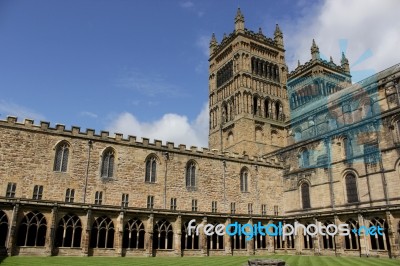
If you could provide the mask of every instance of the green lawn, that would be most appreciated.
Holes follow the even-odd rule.
[[[56,265],[67,265],[72,266],[77,265],[88,266],[86,265],[123,266],[153,266],[158,265],[191,266],[201,266],[205,265],[210,266],[239,266],[246,262],[249,257],[231,256],[224,256],[222,257],[186,257],[168,258],[164,257],[146,258],[125,258],[117,257],[113,258],[107,257],[8,257],[3,260],[0,259],[0,264],[5,266],[10,265],[37,266]],[[344,266],[348,265],[353,266],[368,266],[372,265],[381,266],[400,265],[400,260],[377,258],[334,257],[313,256],[274,255],[276,256],[262,256],[264,257],[284,259],[290,266]]]

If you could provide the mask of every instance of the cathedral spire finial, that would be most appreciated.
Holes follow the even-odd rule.
[[[274,33],[274,40],[277,45],[281,48],[285,47],[284,46],[283,39],[283,34],[281,30],[280,29],[278,24],[276,24],[276,27]]]
[[[244,31],[244,21],[245,23],[244,17],[239,7],[237,10],[237,12],[235,18],[235,33]]]
[[[342,52],[341,65],[341,66],[344,70],[346,73],[350,74],[350,70],[349,61],[346,57],[344,53],[345,52]]]
[[[311,51],[312,59],[315,60],[320,58],[319,48],[316,44],[315,39],[313,39],[312,42]]]
[[[209,46],[210,50],[210,56],[213,53],[218,44],[215,34],[216,33],[213,33],[211,38]]]
[[[235,22],[239,20],[243,20],[244,22],[244,17],[240,9],[240,7],[238,7],[235,19]]]
[[[282,35],[282,31],[281,31],[279,26],[277,23],[276,26],[274,33],[274,36],[278,35]]]

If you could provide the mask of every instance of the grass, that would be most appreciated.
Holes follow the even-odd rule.
[[[172,266],[201,266],[205,265],[210,266],[241,266],[246,262],[249,257],[241,256],[223,256],[219,257],[175,257],[171,258],[165,257],[146,258],[140,257],[130,257],[125,258],[117,257],[32,257],[8,257],[0,260],[0,264],[5,266],[17,265],[42,266],[51,265],[88,266],[92,265],[101,266],[149,266],[159,265]],[[276,255],[272,256],[261,256],[263,257],[284,259],[290,266],[373,266],[383,266],[400,265],[400,260],[381,258],[336,257],[320,256],[305,256],[283,255]]]

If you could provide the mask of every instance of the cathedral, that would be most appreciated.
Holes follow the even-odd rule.
[[[283,33],[277,24],[272,38],[265,36],[261,29],[257,33],[246,28],[244,17],[239,8],[234,20],[234,30],[219,41],[213,33],[210,43],[209,72],[209,148],[203,148],[128,136],[89,129],[83,131],[78,127],[67,128],[63,125],[26,119],[22,121],[10,116],[0,122],[0,254],[12,256],[211,256],[289,254],[400,258],[400,63],[356,83],[352,83],[349,62],[344,53],[339,64],[321,58],[317,43],[311,39],[310,60],[289,72],[286,63]],[[216,224],[291,224],[295,223],[333,225],[346,224],[352,229],[375,226],[383,227],[383,233],[374,236],[352,230],[349,235],[304,235],[300,233],[286,238],[259,234],[247,241],[245,235],[190,234],[189,221],[194,219],[197,225]]]

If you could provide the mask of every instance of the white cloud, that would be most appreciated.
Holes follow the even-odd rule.
[[[192,8],[194,5],[195,4],[191,1],[184,1],[186,2],[181,2],[180,5],[182,8]]]
[[[170,141],[175,143],[175,145],[181,144],[185,144],[188,146],[208,147],[208,128],[209,126],[208,103],[206,103],[194,121],[189,121],[186,116],[169,113],[164,115],[158,120],[151,122],[141,122],[131,113],[127,112],[119,114],[107,128],[107,130],[111,132],[122,133],[128,135],[134,135],[138,137],[145,137],[145,138],[162,140],[163,142]]]
[[[42,114],[38,113],[35,111],[28,108],[9,101],[1,100],[0,101],[0,116],[3,117],[11,116],[15,116],[22,120],[26,118],[31,119],[43,121],[45,120],[45,118]]]
[[[400,42],[400,20],[397,19],[400,8],[400,1],[396,0],[374,1],[376,0],[342,0],[330,1],[326,0],[319,6],[312,9],[302,9],[304,13],[302,18],[297,21],[286,21],[288,32],[284,31],[287,51],[287,60],[291,72],[297,64],[297,58],[303,63],[311,59],[310,50],[312,39],[315,38],[321,53],[328,58],[332,55],[335,63],[340,64],[341,50],[339,42],[342,40],[342,48],[345,49],[346,55],[349,59],[352,71],[360,71],[368,69],[372,69],[377,72],[400,62],[400,54],[397,50]],[[361,56],[370,49],[371,57],[367,58]],[[360,62],[353,66],[357,61]]]
[[[98,115],[92,112],[87,111],[83,111],[79,113],[81,114],[79,115],[83,116],[87,116],[93,118],[97,118],[98,116]]]

